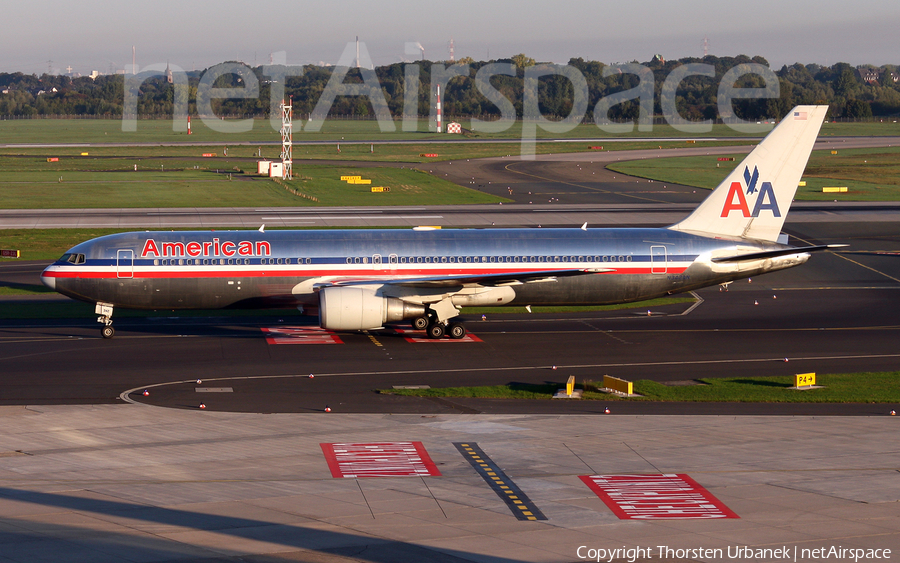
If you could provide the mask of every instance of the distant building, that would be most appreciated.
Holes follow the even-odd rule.
[[[663,56],[661,54],[657,54],[653,56],[652,62],[661,64],[665,64],[665,60]]]
[[[866,83],[876,83],[880,80],[881,74],[880,70],[875,68],[869,67],[861,67],[857,69],[859,76],[860,80]]]
[[[887,73],[892,82],[897,83],[900,79],[900,75],[892,71],[871,67],[858,67],[857,72],[861,81],[868,84],[875,84],[880,82],[884,73]]]

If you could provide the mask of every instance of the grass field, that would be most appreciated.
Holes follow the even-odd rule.
[[[817,375],[817,384],[823,388],[800,391],[790,389],[793,385],[793,378],[789,376],[740,378],[705,378],[697,381],[698,385],[668,386],[652,381],[642,380],[634,382],[634,391],[642,397],[624,398],[599,392],[597,383],[589,382],[575,387],[584,390],[583,398],[591,400],[620,401],[734,402],[821,403],[900,403],[900,372],[866,372],[858,373]],[[515,383],[497,386],[444,388],[408,390],[385,389],[378,393],[412,396],[490,398],[505,399],[551,399],[554,393],[565,386],[564,381],[557,384],[538,385]]]
[[[123,122],[118,119],[52,119],[0,120],[0,139],[5,144],[89,143],[197,143],[222,144],[243,142],[254,143],[280,143],[280,132],[266,119],[253,119],[250,131],[238,133],[222,133],[212,128],[200,118],[194,117],[192,121],[192,134],[188,135],[183,131],[174,131],[172,119],[137,120],[135,132],[123,131]],[[417,131],[402,132],[402,121],[395,121],[395,131],[382,132],[377,121],[328,119],[319,132],[306,131],[304,120],[295,115],[294,126],[294,141],[425,140],[454,138],[428,131],[429,121],[419,119]],[[612,134],[592,124],[582,124],[565,133],[550,133],[537,126],[536,138],[582,138],[586,139],[659,137],[690,138],[763,136],[772,126],[762,126],[758,133],[740,133],[725,125],[714,125],[711,131],[699,134],[682,132],[669,125],[654,125],[652,131]],[[877,136],[900,135],[900,124],[893,120],[882,122],[852,123],[825,123],[821,134],[827,136]],[[523,123],[519,121],[510,125],[509,129],[496,133],[472,132],[469,137],[483,139],[518,139],[522,137]],[[465,129],[471,130],[471,120],[459,120]],[[220,120],[211,120],[212,125],[218,125]],[[448,123],[454,118],[445,116]]]
[[[838,155],[832,155],[830,151],[814,151],[803,176],[808,185],[798,188],[795,200],[900,201],[900,147],[880,148],[850,149],[838,151]],[[608,168],[633,176],[709,189],[718,185],[734,167],[734,162],[717,162],[717,156],[663,158],[610,164]],[[824,186],[847,186],[849,191],[845,193],[821,193]],[[737,163],[746,155],[736,154],[732,155]]]
[[[412,169],[387,167],[361,169],[320,165],[297,167],[293,180],[284,184],[309,197],[302,197],[291,193],[280,184],[256,174],[256,163],[221,160],[203,162],[204,167],[176,159],[106,159],[74,158],[48,163],[45,158],[0,158],[0,196],[8,209],[66,208],[206,207],[303,206],[425,205],[495,203],[509,200],[485,194]],[[369,185],[352,185],[340,180],[341,175],[359,175],[372,180],[371,186],[390,187],[390,192],[373,194]]]

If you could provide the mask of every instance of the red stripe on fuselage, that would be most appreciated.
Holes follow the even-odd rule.
[[[547,268],[535,269],[491,270],[403,270],[398,269],[366,270],[227,270],[202,269],[186,271],[156,271],[126,270],[131,276],[124,279],[174,279],[197,278],[286,277],[339,277],[386,278],[401,280],[405,277],[463,277],[468,276],[514,274],[534,272],[546,272]],[[43,276],[56,278],[119,279],[121,272],[115,270],[93,271],[86,270],[72,271],[49,270],[44,272]],[[596,273],[611,275],[628,275],[656,273],[663,276],[663,273],[652,272],[650,267],[632,268],[619,268],[614,271]],[[684,272],[688,267],[669,267],[664,274],[679,274]],[[588,268],[570,268],[571,270]],[[554,277],[551,273],[546,277]]]

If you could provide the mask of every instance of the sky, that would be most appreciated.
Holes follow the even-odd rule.
[[[795,63],[900,64],[900,3],[895,0],[817,0],[721,2],[717,0],[685,0],[678,2],[572,0],[555,3],[544,0],[456,0],[444,3],[404,0],[335,1],[257,0],[241,4],[226,2],[158,0],[139,3],[105,0],[49,0],[41,2],[10,2],[4,8],[4,25],[0,37],[0,72],[65,73],[115,72],[131,64],[133,46],[138,67],[168,63],[185,70],[199,70],[227,60],[238,60],[252,66],[269,63],[271,54],[282,52],[286,64],[337,63],[348,44],[354,44],[357,35],[375,66],[421,59],[421,51],[406,52],[407,43],[420,43],[428,60],[449,60],[449,44],[452,37],[457,59],[467,56],[480,60],[507,58],[521,52],[541,62],[566,63],[572,56],[609,63],[650,60],[657,53],[668,59],[703,56],[704,37],[708,39],[709,54],[719,56],[763,56],[774,69]]]

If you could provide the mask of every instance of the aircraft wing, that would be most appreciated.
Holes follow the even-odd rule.
[[[712,258],[712,262],[718,263],[727,262],[734,262],[758,260],[788,255],[804,253],[844,247],[849,246],[845,244],[834,244],[830,245],[823,245],[793,248],[742,254],[732,256]]]
[[[493,274],[447,276],[416,278],[400,278],[392,280],[353,280],[335,281],[334,285],[342,286],[355,285],[369,285],[373,283],[386,283],[392,285],[407,287],[434,288],[456,287],[469,285],[492,286],[519,285],[527,283],[549,282],[556,281],[556,278],[612,272],[616,269],[602,268],[583,268],[581,269],[570,269],[535,271],[509,272]]]

